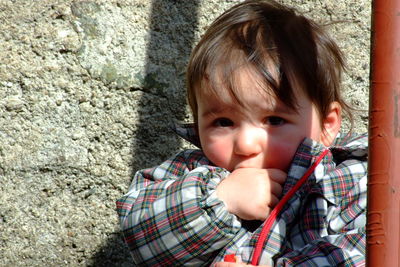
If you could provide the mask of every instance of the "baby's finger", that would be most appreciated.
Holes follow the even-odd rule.
[[[281,184],[273,180],[271,180],[270,183],[270,188],[271,194],[277,197],[280,197],[282,193],[282,191],[283,189]]]
[[[287,173],[281,170],[277,169],[267,169],[268,172],[271,179],[272,180],[282,185],[286,180],[287,176]]]
[[[269,204],[267,205],[269,206],[271,210],[279,203],[279,198],[277,196],[273,195],[271,195],[271,199]]]

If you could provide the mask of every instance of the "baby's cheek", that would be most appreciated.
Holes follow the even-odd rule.
[[[267,156],[267,160],[269,160],[269,168],[275,168],[287,172],[290,166],[295,153],[297,149],[297,146],[288,144],[280,144],[282,145],[277,145],[274,150],[275,152]]]
[[[208,159],[216,165],[220,167],[227,168],[230,161],[230,156],[231,154],[229,145],[226,144],[222,142],[211,142],[207,144],[209,145],[203,146],[203,150]]]

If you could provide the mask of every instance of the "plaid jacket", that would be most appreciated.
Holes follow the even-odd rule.
[[[245,221],[228,212],[221,201],[216,196],[216,186],[230,174],[227,170],[213,166],[200,150],[185,150],[156,167],[137,172],[127,194],[117,201],[117,209],[125,240],[129,247],[135,264],[139,266],[208,266],[217,261],[223,261],[224,255],[233,254],[240,256],[243,262],[249,262],[262,227],[262,221]],[[332,147],[307,181],[288,202],[274,223],[266,239],[260,261],[260,265],[282,266],[365,266],[366,187],[367,181],[367,135],[345,137],[337,137]],[[284,186],[284,193],[291,189],[298,179],[302,176],[325,147],[309,139],[305,139],[296,152]]]

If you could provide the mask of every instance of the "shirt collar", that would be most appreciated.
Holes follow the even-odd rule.
[[[321,195],[332,203],[337,204],[343,199],[342,194],[348,192],[343,187],[351,187],[353,183],[357,181],[355,174],[351,173],[347,167],[348,162],[341,166],[344,161],[351,159],[356,160],[351,164],[357,164],[357,162],[363,162],[366,164],[368,153],[368,139],[366,134],[362,135],[357,135],[339,134],[329,149],[328,153],[317,167],[313,173],[299,191],[299,194],[305,194],[302,198],[306,199],[305,195],[316,193]],[[314,163],[318,156],[326,147],[319,143],[307,138],[300,144],[294,157],[290,168],[288,172],[288,176],[283,189],[283,194],[287,193],[296,183],[313,163]],[[344,171],[337,171],[342,168]],[[365,168],[360,165],[359,168]]]
[[[194,145],[199,148],[201,148],[200,138],[199,138],[196,127],[195,123],[187,123],[176,121],[171,121],[170,124],[170,128],[179,136]]]

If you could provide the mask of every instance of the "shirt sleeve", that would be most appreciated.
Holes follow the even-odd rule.
[[[192,265],[197,266],[208,265],[218,253],[235,235],[240,229],[240,223],[237,217],[227,212],[222,202],[216,196],[216,187],[229,173],[224,169],[206,165],[207,162],[200,151],[192,150],[186,150],[157,167],[137,172],[127,194],[117,201],[117,209],[125,240],[129,247],[134,261],[137,266],[149,266]]]
[[[324,177],[324,186],[319,182],[320,188],[324,188],[324,194],[315,194],[311,193],[304,203],[306,207],[303,213],[299,228],[294,228],[296,233],[292,233],[291,245],[287,247],[283,254],[279,255],[276,260],[276,266],[365,266],[365,255],[366,235],[365,231],[367,203],[366,197],[367,189],[367,162],[351,159],[342,163],[336,168]],[[303,244],[299,246],[294,243]]]

